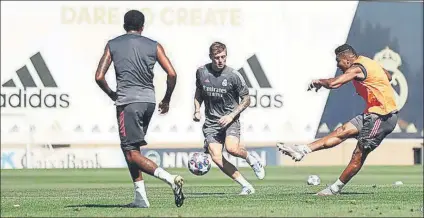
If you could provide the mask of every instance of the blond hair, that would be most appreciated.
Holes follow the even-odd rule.
[[[215,55],[224,51],[226,51],[226,45],[220,42],[216,42],[212,43],[212,44],[209,49],[209,52],[211,55]]]

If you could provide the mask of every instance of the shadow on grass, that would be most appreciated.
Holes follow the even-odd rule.
[[[227,193],[217,193],[201,192],[198,192],[194,193],[186,193],[185,196],[191,198],[199,198],[212,197],[216,197],[231,196],[231,194]]]
[[[70,205],[65,207],[68,208],[84,208],[82,207],[89,208],[132,208],[126,205],[110,205],[94,204],[85,204],[83,205]]]
[[[198,192],[194,193],[186,193],[187,196],[215,196],[228,195],[228,193],[217,193],[201,192]]]
[[[351,195],[370,195],[375,193],[356,192],[343,192],[335,196]],[[317,193],[315,192],[307,192],[309,193],[305,193],[305,195],[314,195]]]

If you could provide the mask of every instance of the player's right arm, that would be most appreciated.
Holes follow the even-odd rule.
[[[112,91],[109,86],[105,78],[105,76],[110,66],[112,61],[110,49],[108,45],[106,45],[104,51],[104,52],[98,64],[98,66],[95,75],[95,80],[99,87],[114,101],[118,98],[117,97],[116,92]]]
[[[199,69],[196,73],[196,89],[194,97],[194,109],[193,120],[197,122],[200,121],[201,115],[200,111],[201,105],[203,101],[202,95],[202,91],[200,81],[200,75]]]
[[[176,72],[166,54],[162,45],[158,43],[157,46],[157,58],[159,63],[162,68],[167,74],[167,89],[165,95],[163,99],[159,105],[160,111],[161,109],[161,114],[164,114],[168,112],[169,108],[169,103],[176,84],[177,76]]]
[[[316,92],[317,91],[322,87],[324,87],[328,89],[336,89],[349,82],[355,79],[356,78],[362,78],[364,77],[364,73],[363,73],[361,68],[357,66],[356,66],[349,68],[347,71],[340,75],[334,78],[324,79],[315,80],[310,83],[308,87],[308,91],[309,91],[315,88]]]

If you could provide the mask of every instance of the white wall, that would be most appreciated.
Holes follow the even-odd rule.
[[[201,124],[191,121],[196,68],[208,62],[208,46],[215,41],[222,41],[228,45],[228,64],[237,69],[243,66],[254,87],[251,92],[257,91],[260,95],[282,95],[282,108],[251,108],[242,113],[243,140],[251,142],[308,139],[313,139],[329,91],[322,91],[318,93],[306,92],[308,82],[319,77],[332,77],[336,70],[334,48],[345,42],[358,2],[159,2],[2,2],[1,13],[1,83],[13,79],[18,87],[22,87],[15,71],[26,65],[38,86],[43,86],[28,58],[40,51],[59,88],[42,88],[43,93],[69,94],[69,108],[44,109],[2,107],[2,126],[1,143],[21,143],[28,139],[28,134],[23,133],[22,125],[26,122],[35,125],[34,143],[119,143],[118,131],[108,131],[112,126],[116,126],[115,107],[94,81],[94,74],[106,42],[110,39],[123,33],[122,20],[127,9],[139,9],[145,11],[147,22],[143,34],[160,42],[165,48],[179,75],[169,114],[165,116],[154,116],[149,131],[148,142],[202,142]],[[271,84],[273,89],[259,89],[246,60],[256,54]],[[165,74],[157,64],[155,82],[158,102],[163,97],[166,87]],[[111,67],[107,79],[111,86],[115,86],[113,66]],[[2,88],[0,93],[9,95],[17,92],[18,88]],[[15,125],[21,126],[20,133],[8,132]],[[5,114],[21,113],[27,115],[13,118]],[[97,133],[91,131],[96,124],[101,130]],[[84,132],[73,131],[79,124]],[[36,93],[39,89],[31,89],[27,93]],[[52,125],[60,128],[56,131],[52,131]],[[269,125],[269,131],[263,131],[265,125]],[[169,130],[176,125],[177,131]],[[193,131],[186,130],[192,125]]]

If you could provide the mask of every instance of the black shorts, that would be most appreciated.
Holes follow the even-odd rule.
[[[203,127],[203,133],[205,138],[204,143],[205,152],[207,153],[209,144],[212,143],[216,143],[224,145],[226,136],[233,136],[239,138],[240,138],[240,121],[237,119],[224,128],[220,127],[217,127],[209,126],[205,124]]]
[[[139,150],[141,146],[148,144],[145,140],[145,138],[149,124],[155,109],[155,103],[135,102],[137,103],[129,103],[131,104],[117,106],[117,118],[118,122],[121,145],[122,150],[126,151],[131,150]]]
[[[371,151],[378,147],[385,137],[393,131],[396,126],[398,118],[397,116],[397,112],[393,112],[395,113],[390,113],[386,115],[380,115],[372,113],[365,114],[361,114],[349,121],[358,129],[359,133],[357,137],[360,146],[367,150]]]

